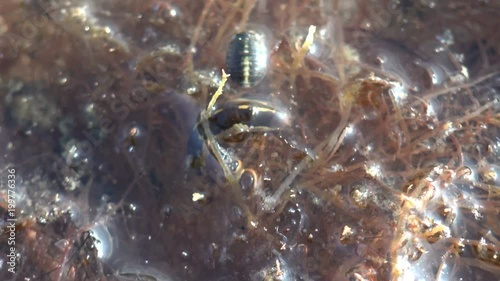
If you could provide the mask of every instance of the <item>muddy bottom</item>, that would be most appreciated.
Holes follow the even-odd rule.
[[[260,0],[158,1],[83,1],[32,1],[4,0],[0,8],[0,208],[0,280],[146,280],[150,281],[205,280],[500,280],[500,59],[499,4],[494,2],[446,1],[272,1]]]

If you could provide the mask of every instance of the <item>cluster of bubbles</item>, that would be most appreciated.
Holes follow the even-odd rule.
[[[492,280],[500,278],[500,229],[497,218],[500,207],[500,37],[495,25],[500,9],[495,3],[458,1],[232,1],[123,1],[49,0],[24,2],[8,0],[0,6],[0,171],[17,170],[12,206],[5,182],[0,187],[0,280],[346,280]],[[9,268],[8,221],[11,208],[16,215],[14,273]],[[225,78],[220,74],[223,68],[232,73],[219,98],[213,98]]]

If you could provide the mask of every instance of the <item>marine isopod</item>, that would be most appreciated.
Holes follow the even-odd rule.
[[[254,86],[260,82],[264,77],[267,71],[268,59],[269,52],[264,35],[255,31],[251,30],[235,34],[229,44],[226,54],[226,64],[230,79],[242,87],[249,88]]]

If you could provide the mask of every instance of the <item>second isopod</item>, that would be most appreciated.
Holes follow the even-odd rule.
[[[264,77],[267,71],[268,59],[269,53],[264,34],[250,30],[235,34],[229,44],[226,54],[226,66],[231,80],[243,87],[248,88],[252,87],[259,83]]]

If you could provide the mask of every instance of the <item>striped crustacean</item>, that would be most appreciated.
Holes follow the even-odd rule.
[[[226,64],[228,72],[232,81],[245,88],[249,88],[254,86],[260,82],[264,77],[267,71],[268,59],[269,53],[264,34],[251,30],[246,31],[235,34],[229,44],[226,54]]]
[[[243,141],[249,134],[260,134],[273,132],[277,133],[277,136],[290,146],[298,150],[303,152],[314,159],[314,153],[303,144],[295,140],[290,131],[292,127],[290,114],[286,109],[279,107],[268,101],[243,98],[238,98],[229,100],[215,106],[214,110],[207,119],[208,123],[207,127],[216,138],[219,141],[236,143]],[[202,127],[198,125],[198,130],[201,136],[205,139],[206,135]]]
[[[243,135],[249,133],[276,131],[281,130],[290,125],[290,117],[285,111],[279,110],[267,102],[242,98],[240,98],[223,103],[217,107],[209,118],[210,128],[214,135],[221,136],[226,141],[238,139]]]

